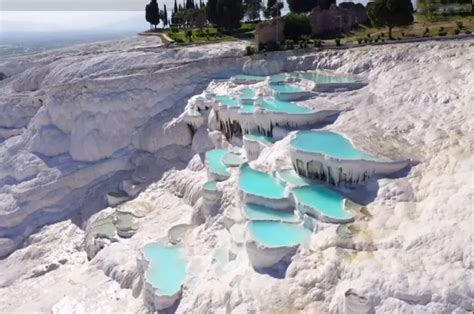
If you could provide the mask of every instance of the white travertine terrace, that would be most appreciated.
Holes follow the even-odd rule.
[[[307,151],[290,146],[290,151],[292,163],[295,170],[299,175],[309,178],[322,180],[334,185],[353,185],[364,184],[372,176],[378,174],[385,175],[397,172],[405,168],[410,164],[409,160],[394,161],[381,159],[377,160],[359,159],[345,159],[333,157],[324,153]]]
[[[397,178],[370,177],[364,185],[344,190],[367,201],[366,216],[346,225],[350,233],[347,237],[338,226],[318,221],[309,250],[297,250],[280,279],[256,272],[250,263],[243,236],[241,217],[225,214],[240,209],[236,171],[218,186],[222,194],[218,212],[186,234],[182,240],[190,249],[186,254],[190,272],[175,313],[250,312],[264,313],[275,309],[291,313],[343,313],[353,311],[371,311],[377,313],[469,313],[473,312],[472,283],[472,163],[474,48],[472,39],[361,47],[338,50],[279,52],[249,57],[242,57],[246,43],[238,42],[170,48],[161,47],[154,38],[143,37],[56,50],[35,55],[0,59],[0,71],[8,75],[0,84],[0,258],[0,313],[76,313],[111,312],[143,313],[156,297],[155,292],[144,286],[137,261],[144,244],[166,237],[168,229],[178,224],[189,224],[202,205],[201,189],[207,177],[202,154],[213,147],[226,147],[236,139],[225,139],[215,122],[214,111],[200,106],[203,123],[191,115],[190,122],[174,121],[184,110],[188,98],[204,89],[216,95],[231,94],[245,85],[234,86],[213,80],[243,72],[258,75],[310,70],[359,75],[370,84],[357,91],[324,94],[301,104],[312,109],[333,109],[341,113],[329,129],[348,135],[364,150],[385,156],[404,157],[419,161]],[[132,238],[96,241],[98,252],[86,253],[84,244],[91,214],[105,214],[115,209],[107,208],[104,196],[126,180],[139,182],[144,188],[134,200],[123,203],[119,207],[137,207],[143,216],[136,234]],[[289,141],[278,126],[279,141],[263,150],[252,166],[267,173],[292,167]],[[330,106],[324,107],[321,100],[327,100]],[[216,258],[223,252],[226,258]]]

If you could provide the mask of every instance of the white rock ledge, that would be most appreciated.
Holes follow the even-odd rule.
[[[239,187],[239,193],[242,203],[255,203],[253,204],[264,206],[271,209],[278,210],[286,211],[294,208],[294,205],[290,198],[284,196],[280,198],[271,198],[253,194],[244,190]]]
[[[337,186],[342,185],[356,185],[365,183],[372,175],[379,174],[385,175],[397,172],[408,166],[411,162],[408,160],[397,161],[369,160],[362,159],[348,160],[333,157],[323,153],[313,152],[308,152],[303,150],[297,149],[290,145],[290,154],[294,169],[300,175],[308,178],[321,180]]]
[[[303,204],[298,201],[295,195],[296,205],[296,209],[304,215],[305,219],[305,223],[307,223],[309,228],[311,225],[309,221],[308,221],[310,217],[315,218],[320,221],[328,223],[339,224],[351,223],[356,219],[348,210],[346,203],[347,199],[343,199],[343,209],[347,212],[350,217],[346,218],[337,218],[328,216],[323,213],[317,208]]]
[[[258,270],[269,268],[275,265],[279,262],[284,258],[295,254],[297,250],[300,245],[276,247],[268,247],[260,243],[253,239],[248,239],[245,245],[248,257],[253,267]]]

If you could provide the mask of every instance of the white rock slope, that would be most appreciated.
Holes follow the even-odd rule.
[[[0,313],[46,312],[146,312],[136,260],[142,245],[166,236],[170,227],[195,221],[202,199],[196,196],[207,176],[199,156],[192,151],[193,132],[183,123],[165,131],[164,125],[181,114],[188,98],[201,92],[213,78],[225,78],[242,71],[253,73],[317,69],[363,75],[369,85],[358,91],[325,95],[303,103],[309,107],[343,111],[330,129],[349,135],[358,148],[392,158],[409,158],[418,162],[405,174],[397,178],[370,178],[366,193],[354,193],[358,201],[367,203],[371,218],[351,225],[352,250],[343,245],[334,225],[314,234],[310,250],[300,251],[294,256],[282,280],[254,272],[244,251],[232,247],[239,239],[238,229],[226,230],[231,222],[238,222],[239,201],[236,191],[237,174],[233,172],[229,180],[218,185],[224,192],[218,215],[185,233],[188,274],[182,298],[176,309],[178,313],[270,311],[319,313],[323,312],[344,313],[352,308],[369,306],[379,313],[457,312],[468,313],[473,311],[472,239],[473,163],[474,44],[473,40],[372,47],[295,55],[276,53],[252,60],[240,56],[245,43],[168,49],[155,45],[149,37],[119,42],[77,47],[33,56],[0,60],[0,71],[8,76],[0,82],[0,225],[0,255],[8,256],[0,261]],[[142,183],[144,188],[164,173],[163,179],[152,184],[134,200],[120,205],[140,210],[139,228],[135,236],[108,245],[89,261],[83,247],[88,217],[106,206],[104,196],[126,179]],[[287,139],[264,149],[254,165],[260,169],[277,170],[291,166]],[[230,248],[237,253],[231,261],[221,258]]]

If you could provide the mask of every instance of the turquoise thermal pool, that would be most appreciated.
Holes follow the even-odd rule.
[[[244,137],[250,140],[261,142],[261,143],[269,145],[274,143],[274,141],[272,137],[271,137],[256,133],[253,133],[249,134],[245,134]]]
[[[244,99],[253,99],[256,95],[255,91],[249,88],[244,88],[241,92],[241,97]]]
[[[299,93],[304,92],[304,89],[300,87],[295,85],[281,84],[271,84],[270,86],[274,91],[282,93]]]
[[[326,84],[345,83],[352,83],[356,81],[353,78],[347,77],[334,76],[330,76],[313,72],[306,72],[299,74],[303,78],[314,82],[318,84]]]
[[[299,217],[293,212],[283,211],[279,210],[275,210],[259,205],[249,203],[244,205],[244,211],[248,218],[252,220],[270,220],[286,222],[297,222]]]
[[[227,95],[222,95],[220,96],[216,96],[216,100],[220,102],[229,107],[239,107],[240,105],[240,101]]]
[[[267,78],[264,76],[247,75],[242,74],[240,75],[236,75],[231,78],[240,81],[244,81],[259,82],[263,81]]]
[[[230,176],[230,174],[227,170],[226,166],[223,162],[223,157],[228,153],[228,149],[214,149],[207,152],[206,155],[205,161],[206,165],[212,173],[223,176]]]
[[[335,158],[351,160],[365,159],[368,160],[373,160],[375,158],[355,148],[350,141],[341,135],[340,134],[328,131],[300,131],[292,141],[291,146],[296,149],[312,153],[321,153]]]
[[[242,112],[247,113],[251,113],[255,112],[255,108],[254,105],[242,105],[240,109],[241,111]]]
[[[215,181],[208,181],[210,182],[206,182],[203,187],[204,190],[213,192],[216,191],[217,191],[217,182]]]
[[[353,217],[344,209],[344,199],[338,192],[322,186],[304,186],[306,187],[296,188],[292,192],[299,203],[310,207],[327,217],[335,219],[349,219]]]
[[[300,106],[293,102],[284,101],[278,100],[274,98],[266,98],[262,100],[261,106],[264,108],[270,111],[276,112],[280,112],[292,114],[300,114],[311,113],[315,112],[314,110],[304,107]]]
[[[241,168],[239,180],[239,185],[240,189],[247,193],[254,195],[263,197],[268,198],[280,199],[285,197],[284,192],[284,186],[277,181],[274,177],[266,173],[255,170],[251,168],[248,164],[244,164]]]
[[[268,247],[275,247],[292,246],[300,244],[307,244],[310,238],[311,232],[305,228],[299,225],[273,221],[250,221],[248,227],[255,239],[255,240]]]
[[[289,170],[285,170],[278,172],[279,177],[283,179],[286,182],[293,185],[298,186],[302,186],[309,185],[313,183],[313,180],[303,177],[299,175],[292,169],[287,169]]]
[[[186,263],[183,254],[183,246],[166,246],[155,243],[149,243],[143,249],[144,257],[149,261],[150,265],[145,275],[148,282],[155,288],[159,289],[160,294],[170,296],[179,292],[186,276]]]

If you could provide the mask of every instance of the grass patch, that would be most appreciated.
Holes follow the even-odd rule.
[[[174,28],[167,32],[167,35],[177,43],[196,43],[215,42],[235,40],[241,37],[246,37],[244,35],[250,34],[252,38],[254,36],[250,33],[255,30],[255,23],[246,22],[248,23],[242,23],[241,27],[238,29],[230,31],[222,31],[214,27],[207,27],[200,29],[180,29]]]

